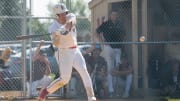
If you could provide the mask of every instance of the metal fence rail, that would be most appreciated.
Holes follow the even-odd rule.
[[[4,96],[4,92],[14,92],[14,91],[19,93],[19,95],[16,95],[13,97],[20,98],[24,96],[20,93],[23,93],[23,86],[21,85],[27,84],[22,81],[24,77],[22,74],[24,74],[22,70],[22,60],[20,56],[17,54],[21,54],[21,49],[19,48],[22,48],[21,42],[17,41],[16,42],[12,41],[4,42],[3,40],[0,44],[1,48],[7,47],[8,46],[12,48],[14,52],[18,52],[16,53],[12,53],[11,58],[11,60],[9,64],[10,67],[7,69],[0,69],[0,78],[1,76],[0,83],[0,88],[1,90],[0,95],[3,96]],[[160,85],[160,83],[158,80],[160,78],[152,78],[159,72],[156,70],[162,70],[160,69],[165,68],[164,66],[166,62],[167,61],[162,61],[162,59],[161,58],[156,56],[157,55],[152,55],[148,70],[149,70],[148,73],[149,74],[153,73],[153,76],[148,77],[152,80],[157,80],[157,81],[150,82],[153,83],[149,85],[153,86],[158,86],[158,82]],[[66,86],[68,88],[63,88],[54,93],[54,94],[48,96],[56,96],[63,97],[64,95],[64,89],[68,90],[67,91],[67,97],[72,97],[73,95],[74,87],[76,84],[76,90],[74,91],[80,92],[75,96],[83,96],[80,94],[84,94],[84,91],[80,85],[82,86],[80,79],[79,81],[76,77],[71,79],[70,83]],[[128,46],[136,45],[140,48],[139,46],[144,45],[149,46],[147,47],[152,47],[152,45],[158,46],[156,45],[163,46],[161,45],[168,46],[174,46],[174,45],[178,46],[180,43],[179,41],[174,41],[166,42],[160,41],[162,42],[149,42],[145,43],[139,42],[124,42],[118,44],[125,44],[123,45]],[[35,49],[33,48],[36,47],[39,42],[40,41],[34,41],[32,44],[31,48],[27,47],[27,51],[26,53],[27,55],[26,66],[27,64],[26,68],[30,68],[30,65],[29,54],[33,53]],[[58,73],[57,71],[58,66],[53,63],[56,60],[53,60],[50,56],[49,58],[50,62],[52,62],[51,68],[53,73]],[[88,49],[94,43],[88,42],[80,42],[79,45],[88,45]],[[47,45],[45,46],[49,46],[50,45],[50,41],[46,41]],[[99,43],[102,44],[117,44],[119,43]],[[155,65],[152,64],[156,64],[155,67],[150,67]],[[141,75],[139,75],[139,79],[141,79]],[[31,50],[29,53],[28,50]],[[139,56],[139,60],[141,59]],[[157,69],[152,69],[155,68]],[[157,62],[158,60],[158,64]]]

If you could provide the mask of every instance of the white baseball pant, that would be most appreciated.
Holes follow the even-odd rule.
[[[90,98],[94,97],[94,92],[91,79],[87,70],[86,65],[84,58],[81,53],[79,49],[77,48],[70,49],[68,48],[66,49],[61,49],[57,52],[56,53],[56,57],[58,64],[59,62],[60,77],[61,78],[59,78],[54,81],[47,87],[47,91],[50,93],[52,93],[54,92],[61,87],[68,83],[71,77],[72,69],[73,68],[75,68],[80,75],[82,80],[87,94],[88,100],[89,101],[91,101],[88,99],[92,99]]]

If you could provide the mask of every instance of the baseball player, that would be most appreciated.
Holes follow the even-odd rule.
[[[68,83],[71,77],[72,69],[73,68],[75,68],[79,73],[81,77],[87,94],[88,100],[89,101],[96,101],[96,97],[95,97],[91,79],[89,75],[87,70],[85,61],[80,51],[77,47],[77,37],[76,39],[77,34],[75,26],[76,22],[76,17],[74,14],[70,13],[68,13],[68,10],[64,4],[58,4],[54,6],[54,12],[57,17],[57,18],[52,24],[49,28],[49,32],[51,36],[52,42],[59,50],[55,53],[56,58],[59,65],[60,75],[60,77],[55,80],[47,87],[43,89],[42,90],[39,96],[39,101],[45,101],[46,96],[54,92],[61,87],[62,87]]]

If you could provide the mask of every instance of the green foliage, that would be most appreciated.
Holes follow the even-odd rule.
[[[62,3],[66,4],[67,4],[67,8],[71,11],[69,12],[75,13],[77,16],[77,25],[76,25],[78,33],[78,37],[81,37],[87,34],[90,34],[90,24],[91,26],[90,22],[87,17],[88,15],[88,8],[86,4],[88,3],[84,2],[84,0],[71,0],[71,3],[69,4],[66,3],[68,3],[67,0],[63,0],[65,1]],[[51,24],[48,24],[52,22],[51,21],[47,22],[39,22],[39,20],[35,19],[32,22],[32,26],[31,24],[33,31],[33,33],[36,34],[43,34],[47,33],[48,26]],[[48,8],[49,12],[54,12],[52,10],[53,6],[52,4],[48,4]],[[43,38],[44,40],[49,39],[49,36],[44,36]],[[51,13],[50,17],[51,16],[55,16]]]
[[[62,3],[67,4],[67,8],[72,12],[76,14],[78,16],[88,17],[89,16],[89,12],[90,12],[88,8],[88,4],[83,0],[70,0],[71,2],[72,3],[68,4],[67,0],[66,0]]]
[[[71,11],[75,13],[77,16],[87,16],[86,12],[87,14],[86,10],[87,12],[87,8],[84,1],[82,0],[76,0],[75,2],[74,0],[72,4],[74,5],[71,5]]]
[[[86,30],[90,31],[90,28],[91,24],[87,18],[78,18],[77,21],[77,26],[76,24],[77,30],[81,31],[79,30]]]
[[[30,25],[28,26],[32,26],[33,35],[34,34],[47,34],[48,30],[48,24],[47,23],[43,23],[38,20],[40,19],[32,19],[32,21]],[[44,40],[48,40],[49,38],[49,36],[41,36],[43,37],[39,37]]]
[[[2,20],[1,18],[0,29],[0,41],[2,41],[15,40],[17,35],[20,35],[21,31],[21,21],[22,23],[21,19],[9,18],[3,18]],[[18,3],[17,0],[0,0],[0,4],[1,8],[0,12],[0,16],[5,16],[9,17],[14,16],[18,16],[22,15],[22,14],[21,10],[22,11],[20,7],[21,7],[21,2],[19,1]]]

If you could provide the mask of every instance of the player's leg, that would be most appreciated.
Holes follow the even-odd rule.
[[[50,94],[54,92],[61,87],[62,87],[69,82],[71,76],[72,70],[73,59],[75,55],[74,56],[75,51],[73,50],[65,50],[61,49],[61,50],[58,55],[59,55],[58,61],[59,65],[60,74],[60,78],[57,79],[52,82],[47,88],[43,89],[39,97],[40,101],[43,101],[48,93],[49,94]]]
[[[35,80],[37,81],[33,81],[32,84],[32,93],[31,91],[32,96],[36,96],[37,94],[36,86],[37,88],[39,81],[40,80]]]
[[[72,71],[72,67],[75,54],[75,49],[61,49],[58,56],[59,56],[58,59],[59,59],[58,62],[59,62],[60,78],[51,83],[47,88],[48,92],[52,93],[69,82],[71,75]]]
[[[121,63],[121,57],[122,51],[121,53],[121,48],[112,49],[114,50],[115,61],[115,65],[116,67],[120,65],[119,64]]]
[[[132,83],[132,74],[128,74],[130,75],[127,75],[126,79],[125,83],[126,81],[125,86],[125,91],[123,97],[129,97],[129,93]]]
[[[113,52],[114,62],[114,67],[112,68],[117,69],[118,69],[119,65],[121,62],[121,57],[120,59],[121,55],[121,49],[119,48],[113,48]],[[118,96],[119,95],[118,92],[118,85],[120,85],[116,82],[118,82],[118,77],[114,76],[113,75],[113,80],[114,94],[116,94]]]
[[[113,92],[114,94],[113,82],[113,78],[111,74],[111,71],[114,67],[114,60],[115,60],[114,56],[113,52],[114,53],[112,48],[108,45],[105,45],[103,49],[104,49],[103,52],[103,56],[104,58],[107,62],[107,70],[108,68],[107,72],[108,72],[107,78],[108,84],[108,88],[109,96],[112,97]]]
[[[26,82],[27,92],[27,96],[30,97],[31,95],[30,85],[29,81]]]
[[[80,75],[82,80],[87,94],[88,100],[89,101],[96,101],[96,99],[94,93],[93,86],[92,85],[92,81],[88,72],[87,69],[85,61],[82,55],[78,49],[78,52],[75,57],[74,59],[74,63],[73,66],[77,71]]]

